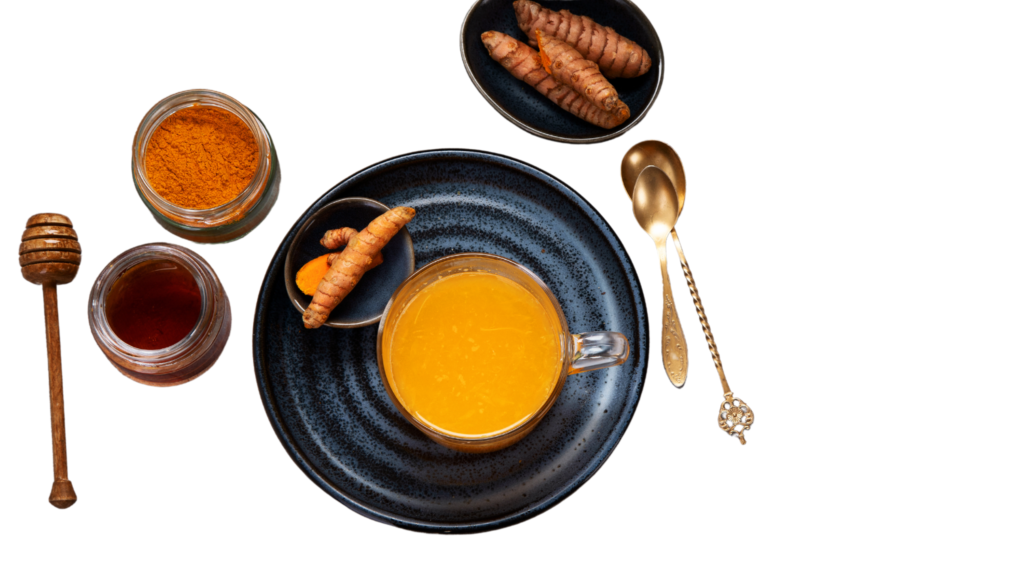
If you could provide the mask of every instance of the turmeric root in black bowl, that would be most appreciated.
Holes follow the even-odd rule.
[[[409,209],[389,211],[387,206],[369,198],[349,197],[332,202],[313,214],[302,226],[291,243],[284,265],[284,280],[289,298],[302,316],[296,316],[296,322],[303,322],[308,329],[323,326],[338,328],[357,328],[378,322],[392,293],[414,271],[415,263],[412,239],[404,225],[415,212]],[[345,254],[346,248],[360,242],[364,243],[356,253]],[[321,289],[320,282],[326,274],[333,274],[330,284]],[[386,214],[366,233],[359,235],[377,219]],[[378,254],[375,248],[381,241],[386,242]],[[322,293],[315,296],[307,294],[318,290]],[[324,236],[333,231],[326,241]],[[298,274],[309,263],[309,268]],[[300,283],[306,287],[305,294]]]
[[[460,41],[463,61],[470,79],[486,100],[510,122],[537,136],[566,143],[597,143],[620,136],[642,120],[658,96],[663,80],[664,58],[660,41],[654,27],[637,6],[628,0],[548,1],[479,0],[469,11],[463,23]],[[584,56],[596,58],[602,72],[618,91],[618,99],[629,109],[629,118],[622,122],[588,102],[571,88],[553,79],[540,65],[535,36],[524,31],[531,23],[520,24],[520,19],[528,19],[527,8],[543,11],[550,17],[542,22],[557,18],[568,19],[566,25],[540,31],[557,39],[570,41]],[[594,39],[618,39],[616,43],[602,42],[603,51],[589,50],[591,42],[580,46],[575,42],[582,33],[583,17],[587,17],[588,26],[600,25],[602,32],[591,34]],[[567,37],[561,38],[555,33],[564,28]],[[517,44],[515,52],[509,51],[510,41]],[[536,56],[538,65],[533,66],[529,57]],[[581,29],[574,36],[573,25]],[[567,10],[573,17],[566,16],[561,10]]]

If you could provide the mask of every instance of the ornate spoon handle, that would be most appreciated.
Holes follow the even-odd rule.
[[[738,436],[741,444],[745,444],[744,431],[750,428],[754,419],[754,415],[751,409],[740,399],[735,399],[727,381],[715,341],[690,269],[684,255],[683,250],[676,231],[672,229],[671,233],[690,292],[693,301],[710,351],[722,385],[725,399],[720,409],[719,416],[719,424],[722,429],[731,435]]]
[[[663,282],[663,316],[662,341],[663,363],[667,374],[672,384],[678,388],[682,388],[686,382],[688,367],[688,353],[685,338],[678,317],[677,309],[675,305],[667,268],[667,259],[665,242],[658,244],[658,250]]]

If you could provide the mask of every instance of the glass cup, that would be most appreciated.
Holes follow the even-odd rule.
[[[507,447],[522,439],[537,426],[556,401],[569,375],[621,365],[629,356],[629,344],[625,336],[616,332],[588,332],[577,334],[572,333],[557,299],[541,279],[528,269],[509,259],[485,253],[464,253],[441,258],[425,266],[404,281],[394,293],[383,313],[377,334],[377,358],[379,370],[387,393],[395,406],[406,419],[434,441],[454,450],[476,453],[489,452]],[[394,388],[394,371],[391,365],[390,350],[393,335],[402,311],[416,294],[440,279],[467,272],[483,272],[496,274],[513,281],[531,293],[556,316],[560,327],[561,353],[561,369],[546,401],[539,409],[514,428],[490,435],[469,437],[458,437],[437,429],[414,416],[402,402]]]

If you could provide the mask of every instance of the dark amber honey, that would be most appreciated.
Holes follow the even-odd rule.
[[[202,309],[202,295],[198,284],[190,271],[178,263],[168,260],[150,260],[132,267],[114,282],[105,298],[105,308],[107,319],[112,330],[125,343],[136,348],[154,350],[166,348],[184,339],[196,325]]]

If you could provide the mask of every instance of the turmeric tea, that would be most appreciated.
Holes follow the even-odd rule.
[[[515,281],[490,272],[459,272],[434,281],[411,298],[400,312],[392,333],[382,344],[384,364],[392,389],[404,407],[418,420],[432,429],[450,436],[476,438],[495,436],[518,426],[541,409],[553,392],[562,368],[563,349],[560,323],[554,309]]]

